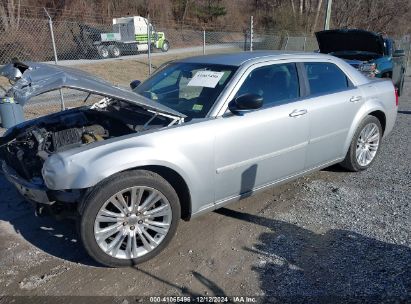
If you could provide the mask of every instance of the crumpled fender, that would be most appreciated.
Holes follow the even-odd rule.
[[[73,155],[67,158],[63,158],[58,154],[53,155],[45,162],[43,170],[43,174],[47,187],[54,190],[71,189],[80,189],[92,187],[106,178],[123,171],[138,167],[155,165],[167,167],[177,172],[189,184],[190,182],[185,171],[177,164],[184,163],[185,169],[192,167],[190,160],[174,150],[167,150],[167,160],[161,152],[152,147],[143,146],[135,147],[129,147],[126,145],[120,148],[113,148],[112,150],[96,151],[95,149],[87,150],[81,153]],[[58,172],[58,176],[64,176],[64,179],[55,178],[53,174]]]

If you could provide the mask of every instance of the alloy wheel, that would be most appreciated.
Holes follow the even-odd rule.
[[[370,164],[374,158],[376,154],[379,147],[380,137],[380,132],[378,126],[374,123],[369,123],[364,127],[360,133],[357,141],[356,156],[357,161],[359,165],[364,167]]]
[[[94,224],[94,233],[95,239],[99,247],[107,254],[115,258],[122,259],[134,259],[145,255],[153,250],[163,241],[167,234],[171,224],[172,218],[172,210],[169,202],[165,196],[159,191],[150,187],[140,186],[136,186],[119,191],[107,200],[102,206],[97,214]]]

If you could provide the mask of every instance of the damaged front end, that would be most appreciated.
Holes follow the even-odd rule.
[[[34,63],[13,63],[1,69],[0,74],[8,78],[14,83],[6,95],[14,98],[23,104],[33,97],[51,91],[63,88],[76,89],[90,94],[102,96],[102,100],[92,106],[85,106],[56,113],[25,122],[10,129],[0,139],[0,158],[2,162],[1,167],[5,176],[28,201],[43,205],[56,205],[79,202],[87,189],[67,189],[51,190],[44,178],[45,171],[44,164],[49,157],[62,152],[87,146],[92,150],[93,146],[120,137],[163,128],[184,122],[184,115],[134,93],[115,87],[104,81],[86,73],[72,69],[44,64]]]

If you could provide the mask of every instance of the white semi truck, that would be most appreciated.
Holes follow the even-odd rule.
[[[151,48],[159,49],[164,52],[168,51],[170,47],[170,43],[165,37],[164,32],[157,32],[152,24],[150,24],[146,18],[139,16],[135,16],[131,17],[113,18],[113,32],[109,33],[101,33],[101,40],[94,42],[98,53],[101,58],[116,57],[127,54],[135,54],[148,51],[149,43],[148,44],[149,29],[150,31],[150,44]]]

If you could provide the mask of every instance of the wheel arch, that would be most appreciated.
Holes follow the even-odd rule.
[[[380,71],[381,78],[388,78],[392,79],[392,73],[393,73],[391,69],[388,69]]]
[[[367,114],[368,115],[374,116],[380,121],[383,133],[383,136],[386,128],[386,116],[384,112],[380,110],[375,110],[377,111],[373,111]]]
[[[376,117],[380,122],[381,124],[383,133],[382,136],[385,134],[387,119],[382,107],[378,106],[376,107],[370,108],[365,111],[360,111],[354,119],[353,124],[352,124],[347,137],[344,147],[344,154],[342,155],[346,155],[347,152],[351,143],[353,137],[357,129],[363,120],[369,115]]]
[[[191,204],[191,196],[189,188],[186,182],[182,176],[176,171],[168,167],[159,165],[149,165],[133,168],[131,168],[125,171],[136,170],[147,170],[158,174],[166,180],[173,187],[177,194],[179,198],[181,209],[181,218],[186,221],[190,220],[192,211]]]
[[[159,175],[167,181],[173,188],[176,192],[178,196],[180,202],[181,212],[181,219],[188,221],[191,219],[192,210],[191,197],[190,191],[188,186],[186,182],[182,176],[176,171],[168,167],[160,165],[148,165],[144,166],[139,166],[120,171],[106,178],[106,179],[111,178],[116,175],[127,172],[138,170],[145,170],[153,172]],[[81,215],[84,210],[85,202],[88,195],[92,190],[95,186],[82,190],[84,191],[81,201],[79,203],[78,210]]]

